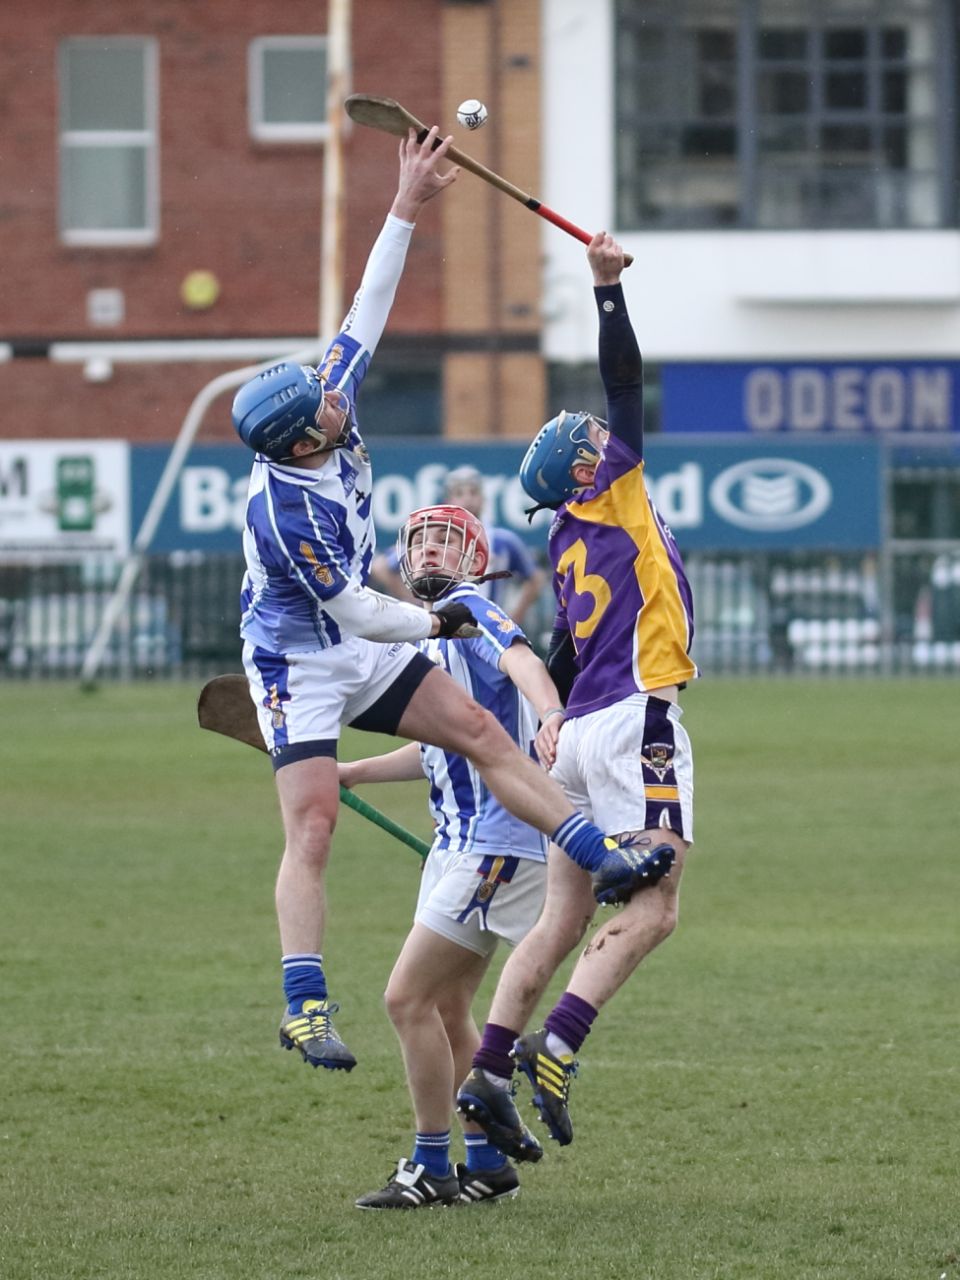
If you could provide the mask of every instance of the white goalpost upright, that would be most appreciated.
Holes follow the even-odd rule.
[[[285,356],[281,353],[269,360],[219,375],[202,388],[188,409],[147,510],[85,654],[80,673],[81,687],[93,689],[113,632],[122,615],[207,409],[220,394],[239,386],[280,358],[296,363],[318,362],[343,317],[343,246],[344,200],[343,133],[345,116],[342,107],[349,77],[351,0],[331,0],[328,7],[327,112],[329,131],[324,147],[318,339],[315,344]]]

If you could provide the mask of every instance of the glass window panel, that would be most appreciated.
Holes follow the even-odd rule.
[[[906,169],[908,165],[907,158],[907,132],[905,126],[891,126],[884,129],[883,134],[883,148],[884,156],[889,167],[895,170]]]
[[[734,126],[697,124],[688,126],[683,132],[682,152],[685,156],[696,157],[705,157],[713,155],[730,156],[736,154],[736,130]]]
[[[757,88],[757,104],[760,112],[781,115],[802,113],[809,109],[810,101],[810,85],[808,75],[803,71],[771,70],[759,72]]]
[[[660,159],[678,155],[679,149],[678,129],[671,127],[660,129],[643,129],[632,135],[620,135],[623,158],[640,167],[654,159]]]
[[[807,123],[776,120],[763,122],[759,129],[759,146],[762,154],[774,154],[781,153],[790,158],[795,153],[806,153],[810,151],[810,131]]]
[[[736,56],[735,35],[734,31],[718,28],[697,31],[697,45],[699,57],[705,61],[732,61]]]
[[[730,116],[736,111],[737,92],[735,63],[718,64],[707,65],[702,69],[700,83],[699,108],[702,114],[712,116]]]
[[[802,172],[779,172],[762,167],[758,175],[758,200],[754,225],[764,229],[778,229],[802,226],[817,226],[815,201],[812,197],[810,178]]]
[[[828,29],[824,34],[824,55],[829,59],[864,60],[867,53],[867,30],[863,27]]]
[[[929,229],[938,227],[941,223],[939,204],[940,198],[940,180],[936,174],[913,174],[902,177],[904,201],[906,208],[905,216],[901,217],[897,224],[918,228]]]
[[[146,154],[144,148],[133,146],[67,146],[63,155],[63,212],[65,229],[77,231],[88,230],[122,231],[143,229],[147,223],[146,192]]]
[[[936,44],[933,18],[936,7],[954,4],[950,0],[760,0],[736,9],[708,0],[615,0],[617,16],[638,39],[622,38],[618,45],[617,132],[639,138],[644,121],[651,132],[632,148],[618,145],[618,207],[625,215],[624,226],[705,227],[748,225],[771,227],[942,226],[942,158],[945,117],[938,87],[942,49]],[[741,114],[737,16],[745,22],[754,57],[747,69],[752,95]],[[750,193],[756,207],[742,208],[742,175],[751,174]],[[647,77],[644,93],[633,93],[632,82]]]
[[[898,27],[884,27],[881,32],[881,50],[884,57],[890,59],[901,59],[907,57],[908,47],[908,33],[906,28]]]
[[[662,28],[655,26],[644,26],[630,32],[628,37],[633,48],[631,54],[639,60],[656,61],[662,60],[666,55],[667,50],[666,39],[666,33]]]
[[[820,174],[819,181],[819,197],[822,225],[839,228],[870,227],[877,225],[876,206],[875,201],[876,185],[870,172]]]
[[[824,125],[820,131],[821,146],[824,152],[830,153],[831,159],[835,159],[836,153],[859,156],[871,152],[871,134],[869,126],[852,124]]]
[[[825,104],[828,109],[837,110],[863,110],[867,104],[867,78],[864,72],[856,71],[828,72],[825,78]]]
[[[656,116],[667,112],[671,104],[674,88],[667,66],[642,68],[639,74],[632,76],[628,84],[623,84],[620,107],[623,112],[649,116]]]
[[[263,51],[263,122],[267,124],[317,124],[326,121],[326,47],[317,46],[304,48],[266,47]]]
[[[902,114],[907,111],[907,76],[904,70],[884,70],[882,77],[881,108],[884,112]]]
[[[144,48],[141,44],[99,43],[84,40],[67,42],[64,48],[66,79],[62,96],[62,128],[68,131],[110,130],[115,131],[141,131],[146,129],[144,79]]]
[[[802,60],[807,57],[809,37],[810,33],[806,30],[797,28],[766,28],[759,31],[758,38],[758,53],[760,58],[770,60]]]

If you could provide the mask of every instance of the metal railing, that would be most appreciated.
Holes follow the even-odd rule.
[[[696,608],[695,657],[705,674],[751,674],[960,673],[960,542],[890,542],[880,555],[694,553],[685,557]],[[192,678],[240,668],[238,596],[243,567],[241,555],[185,552],[146,557],[142,572],[107,645],[100,674],[105,679]],[[76,678],[120,569],[118,561],[93,557],[68,563],[0,567],[0,679]],[[553,598],[548,589],[524,624],[537,648],[545,646],[553,620]]]

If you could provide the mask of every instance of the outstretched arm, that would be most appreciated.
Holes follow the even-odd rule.
[[[599,321],[599,367],[607,398],[607,424],[609,431],[641,457],[643,452],[643,375],[640,351],[628,314],[620,280],[624,264],[623,249],[605,231],[595,235],[586,253],[593,273]]]
[[[382,335],[403,269],[414,224],[423,205],[454,182],[459,172],[456,167],[441,173],[440,169],[453,135],[441,140],[435,150],[431,149],[438,136],[438,130],[435,125],[420,144],[413,130],[400,144],[400,174],[397,191],[385,224],[372,249],[358,290],[342,328],[370,353],[374,352]]]
[[[505,651],[500,660],[500,668],[533,706],[541,723],[536,742],[538,757],[546,769],[552,767],[556,757],[556,744],[563,721],[563,709],[557,689],[544,663],[526,643],[516,642]]]
[[[398,749],[380,756],[370,757],[355,761],[338,761],[339,783],[348,788],[365,783],[419,780],[424,778],[418,743],[409,743]]]

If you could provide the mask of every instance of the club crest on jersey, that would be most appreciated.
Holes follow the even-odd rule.
[[[517,624],[503,614],[498,610],[491,608],[486,610],[486,615],[496,626],[499,631],[508,633],[517,629]]]
[[[333,586],[333,576],[329,568],[325,565],[320,564],[312,547],[309,543],[302,541],[299,548],[301,555],[311,564],[311,574],[317,582],[326,587]]]
[[[317,370],[319,377],[325,382],[328,380],[331,372],[342,360],[344,355],[344,349],[342,344],[336,344],[328,350],[323,366]]]
[[[652,770],[661,782],[673,766],[673,748],[671,743],[651,743],[646,745],[647,755],[641,751],[641,762]]]
[[[275,730],[279,730],[283,728],[285,723],[285,713],[279,691],[278,686],[275,682],[270,688],[269,693],[269,699],[267,706],[271,713],[272,721],[272,725]]]

